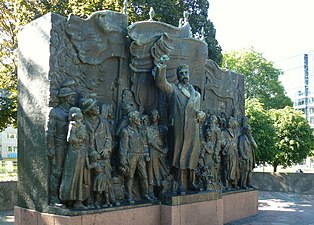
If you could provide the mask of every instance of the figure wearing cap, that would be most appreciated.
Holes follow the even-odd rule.
[[[112,133],[110,124],[108,120],[102,115],[100,115],[100,110],[96,100],[90,98],[83,101],[81,106],[84,116],[84,120],[87,130],[88,135],[87,142],[88,152],[89,156],[97,155],[97,164],[103,165],[103,169],[102,173],[106,174],[107,181],[110,185],[112,179],[111,175],[112,171],[110,161],[112,150]],[[116,200],[112,190],[106,185],[104,186],[98,179],[95,186],[95,182],[93,186],[93,191],[96,192],[96,207],[100,200],[101,196],[99,195],[103,192],[109,194],[110,191],[109,201],[114,205],[118,205],[119,204]]]
[[[49,158],[51,163],[50,182],[50,205],[62,206],[59,196],[59,189],[60,187],[63,169],[68,144],[67,143],[67,138],[69,123],[68,119],[69,109],[74,105],[76,92],[71,88],[67,86],[63,86],[59,89],[58,96],[59,104],[55,107],[51,109],[49,116],[47,131],[47,154]]]

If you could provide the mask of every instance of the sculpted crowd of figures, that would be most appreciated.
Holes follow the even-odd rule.
[[[189,82],[189,67],[185,65],[178,65],[176,73],[179,83],[169,83],[166,77],[166,57],[163,56],[155,65],[152,74],[155,84],[167,97],[167,123],[160,123],[160,109],[154,109],[149,112],[144,112],[143,108],[134,101],[134,93],[129,89],[123,90],[119,108],[121,115],[120,121],[114,118],[112,104],[99,105],[96,94],[90,92],[88,96],[78,96],[73,87],[76,82],[69,80],[63,82],[58,91],[58,104],[50,112],[47,133],[48,155],[51,167],[50,176],[50,205],[67,208],[78,209],[99,208],[117,206],[121,204],[133,204],[139,200],[156,201],[164,195],[183,195],[199,191],[220,190],[226,191],[231,190],[254,188],[252,181],[252,171],[254,167],[254,151],[257,147],[252,135],[251,130],[246,116],[232,116],[228,118],[223,111],[218,115],[200,110],[200,94]],[[116,186],[120,187],[121,197],[117,190]]]

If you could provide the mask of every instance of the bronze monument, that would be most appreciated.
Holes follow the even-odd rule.
[[[176,27],[153,20],[153,12],[149,21],[137,22],[129,25],[127,14],[104,10],[94,13],[84,20],[72,14],[67,18],[51,13],[26,26],[20,33],[19,76],[19,149],[23,149],[19,154],[19,205],[45,212],[56,212],[62,213],[70,211],[81,213],[113,207],[130,207],[134,204],[148,203],[152,204],[161,201],[168,196],[180,196],[213,191],[229,191],[252,188],[252,170],[254,166],[254,152],[256,145],[244,113],[244,79],[242,75],[220,69],[215,62],[207,58],[207,45],[203,40],[192,37],[187,17],[181,21],[181,25]],[[30,32],[42,47],[42,56],[30,51],[26,41]],[[37,88],[31,88],[30,83],[37,82]]]

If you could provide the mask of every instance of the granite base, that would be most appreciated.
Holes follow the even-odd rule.
[[[132,208],[118,208],[112,211],[106,211],[88,214],[72,216],[68,216],[38,212],[33,210],[22,208],[16,206],[14,211],[15,215],[15,225],[108,225],[106,224],[115,225],[185,225],[220,225],[257,214],[258,198],[258,190],[244,191],[225,193],[221,194],[212,192],[181,196],[175,196],[169,199],[175,204],[164,205],[166,204],[152,205],[137,205]],[[200,202],[194,202],[196,198]]]

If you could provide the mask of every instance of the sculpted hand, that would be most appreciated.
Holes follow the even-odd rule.
[[[206,114],[202,111],[197,111],[196,114],[196,119],[197,123],[203,123],[204,122],[206,118]]]
[[[53,160],[54,158],[55,160],[55,151],[51,149],[48,149],[47,155],[49,159]]]

